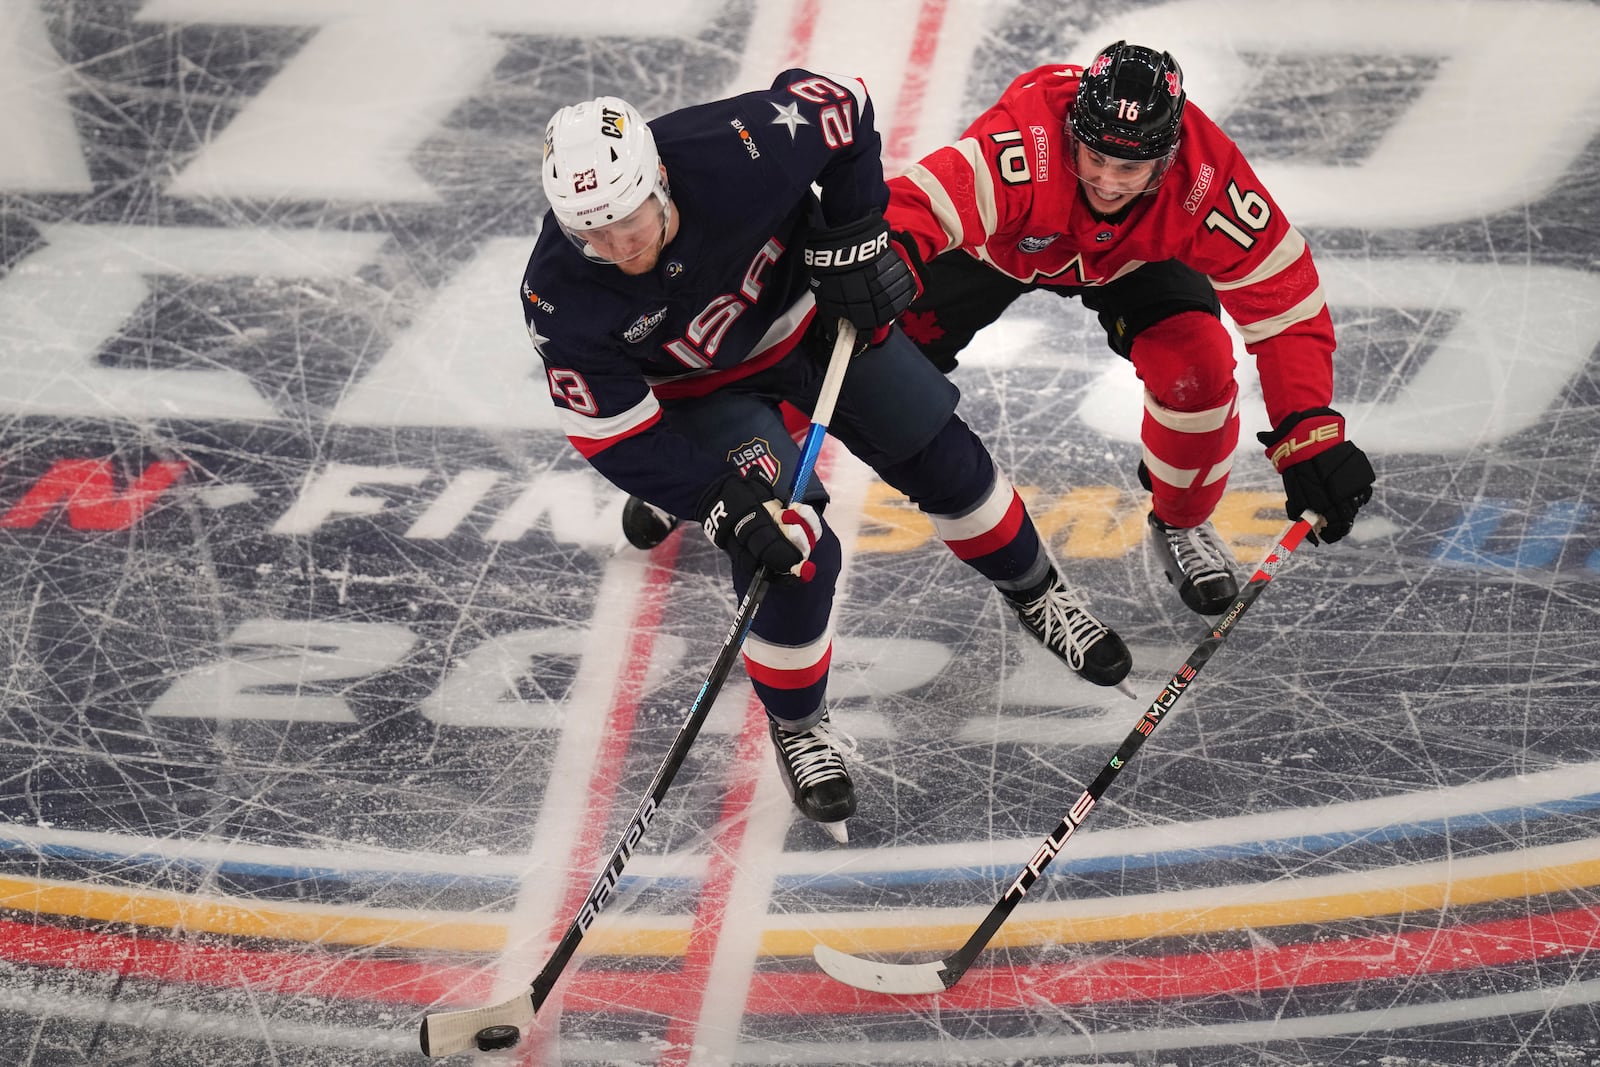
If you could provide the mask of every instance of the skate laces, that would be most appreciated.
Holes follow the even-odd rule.
[[[1195,527],[1183,528],[1163,526],[1163,533],[1181,571],[1192,580],[1203,579],[1218,574],[1233,574],[1233,562],[1231,554],[1211,524],[1207,522]]]
[[[1062,583],[1058,581],[1039,597],[1017,608],[1018,613],[1029,628],[1035,631],[1046,645],[1055,649],[1066,648],[1069,665],[1076,669],[1082,668],[1086,650],[1107,633],[1106,628],[1093,616],[1077,604]]]
[[[798,787],[803,788],[825,781],[847,775],[843,759],[848,758],[858,762],[862,761],[856,739],[824,721],[802,732],[790,733],[780,728],[777,732],[778,742],[791,769]]]

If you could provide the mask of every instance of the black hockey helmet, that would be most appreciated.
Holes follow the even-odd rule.
[[[1170,54],[1119,41],[1101,50],[1084,72],[1070,118],[1071,131],[1078,140],[1098,154],[1126,160],[1141,161],[1166,158],[1175,150],[1186,100],[1180,67]]]

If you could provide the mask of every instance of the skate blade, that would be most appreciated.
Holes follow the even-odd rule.
[[[846,819],[834,822],[823,822],[818,824],[832,836],[837,843],[848,844],[848,832]]]
[[[1130,683],[1125,678],[1116,684],[1116,688],[1130,699],[1137,702],[1141,699]]]

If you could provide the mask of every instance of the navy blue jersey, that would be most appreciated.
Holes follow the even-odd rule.
[[[808,231],[818,226],[843,224],[885,209],[888,200],[872,106],[862,82],[793,68],[779,75],[770,89],[674,111],[648,123],[667,173],[679,227],[651,273],[635,276],[583,256],[548,212],[522,281],[521,303],[567,437],[614,485],[679,515],[691,515],[704,488],[728,470],[726,460],[662,424],[660,400],[708,394],[788,358],[802,358],[795,347],[815,311],[802,254]]]

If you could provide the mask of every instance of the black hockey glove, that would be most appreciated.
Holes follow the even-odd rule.
[[[1344,418],[1329,407],[1291,413],[1273,431],[1256,435],[1266,449],[1266,455],[1283,477],[1286,494],[1286,509],[1289,519],[1296,519],[1307,509],[1322,515],[1326,521],[1319,538],[1332,544],[1350,532],[1359,509],[1369,501],[1376,475],[1365,453],[1344,437]],[[1313,534],[1310,539],[1317,544],[1319,535]]]
[[[749,574],[764,564],[775,582],[810,581],[816,567],[807,557],[821,535],[821,518],[811,506],[803,503],[786,508],[779,502],[771,485],[759,476],[744,478],[735,470],[710,486],[702,496],[696,514],[709,540],[729,554],[735,568]]]
[[[913,265],[914,253],[908,253],[901,242],[891,237],[886,221],[876,213],[845,225],[817,231],[810,235],[803,258],[811,273],[811,287],[820,315],[830,319],[845,318],[865,334],[880,332],[886,335],[895,320],[923,290]],[[881,343],[882,337],[874,336],[871,343]]]

